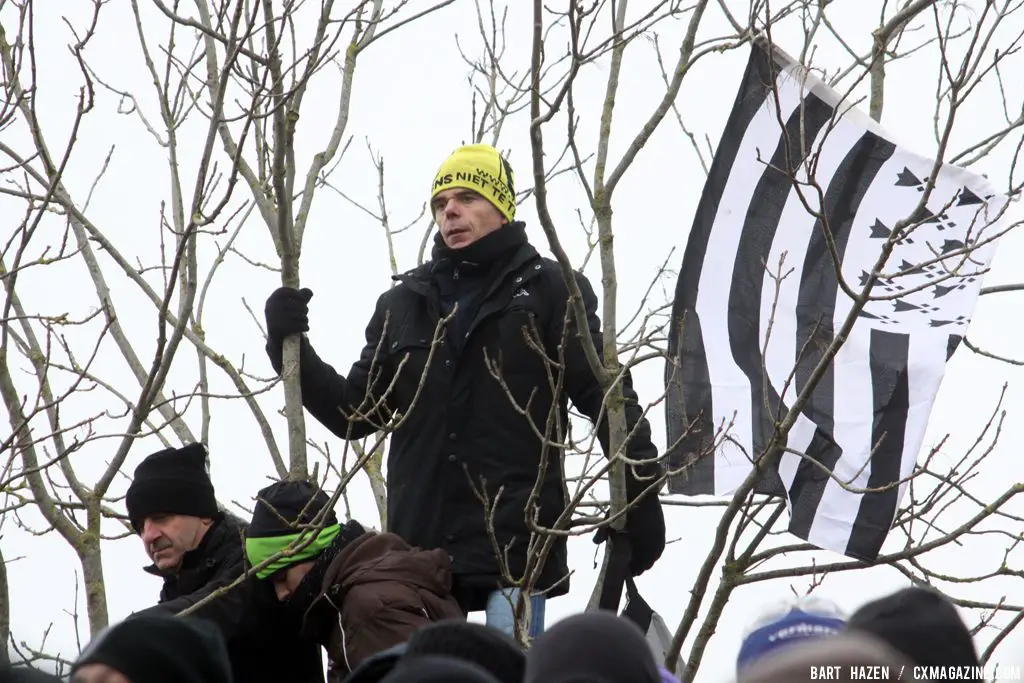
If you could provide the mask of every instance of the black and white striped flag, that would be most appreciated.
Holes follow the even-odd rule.
[[[1008,200],[982,177],[953,166],[941,166],[925,210],[914,213],[935,163],[898,145],[877,124],[779,50],[756,43],[702,193],[676,288],[666,376],[669,459],[674,468],[692,463],[669,483],[672,494],[731,494],[746,479],[771,438],[776,423],[785,416],[854,307],[850,292],[860,292],[898,221],[913,218],[915,225],[895,246],[871,295],[888,299],[869,301],[795,422],[777,466],[764,472],[755,490],[787,497],[791,533],[818,547],[868,561],[878,556],[907,483],[876,492],[862,493],[896,483],[912,474],[946,363],[964,335],[995,247],[1000,215]],[[843,287],[833,265],[833,252],[841,265]]]

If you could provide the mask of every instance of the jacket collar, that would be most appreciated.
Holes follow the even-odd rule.
[[[417,267],[400,274],[392,276],[392,280],[406,285],[412,290],[422,295],[427,295],[431,290],[433,275],[438,266],[438,261],[430,260]],[[528,242],[515,250],[495,279],[491,289],[493,291],[509,274],[519,270],[525,265],[534,259],[539,257],[539,252]]]
[[[487,318],[496,310],[500,309],[502,305],[495,300],[495,296],[506,283],[519,287],[543,271],[538,251],[528,241],[517,249],[491,281],[489,285],[480,298],[476,313],[465,334],[468,339],[481,321]],[[432,274],[433,262],[428,262],[403,274],[391,277],[407,286],[412,292],[427,299],[436,312],[437,289]],[[511,288],[507,292],[511,297]]]

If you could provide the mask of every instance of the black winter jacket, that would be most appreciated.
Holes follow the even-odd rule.
[[[544,446],[537,433],[545,431],[552,405],[557,406],[550,441],[564,443],[568,399],[592,421],[599,417],[604,394],[585,357],[571,314],[568,335],[563,335],[569,293],[556,262],[542,257],[527,243],[515,250],[484,293],[465,334],[460,354],[454,354],[442,323],[433,261],[396,277],[399,284],[380,296],[365,335],[365,347],[345,378],[320,359],[304,336],[300,361],[303,402],[308,412],[340,438],[355,439],[371,434],[390,419],[399,422],[391,437],[388,465],[388,528],[415,547],[445,549],[453,559],[454,592],[468,611],[482,610],[486,593],[497,589],[501,573],[494,548],[486,530],[481,491],[496,508],[492,521],[499,546],[506,552],[513,577],[524,575],[530,537],[527,503],[541,468],[545,468],[537,502],[539,525],[551,528],[568,503],[560,450]],[[658,456],[628,374],[623,386],[629,429],[635,429],[628,450],[632,459],[652,459]],[[551,590],[549,597],[565,594],[569,588],[565,537],[554,545],[534,588]],[[603,345],[596,296],[586,276],[575,272],[588,316],[588,330],[600,354]],[[557,362],[562,339],[566,339],[563,377],[545,362],[525,338],[527,330],[538,342],[535,346]],[[627,477],[631,499],[648,485]],[[607,428],[602,425],[597,433],[607,454]],[[655,466],[640,474],[648,476],[658,470]]]
[[[189,614],[217,624],[226,640],[235,682],[241,683],[279,683],[284,680],[299,683],[324,683],[320,645],[300,637],[301,620],[277,601],[269,582],[250,578]],[[246,569],[243,541],[244,523],[225,515],[209,529],[198,547],[185,555],[181,569],[176,575],[166,574],[151,565],[144,570],[165,579],[158,604],[131,616],[155,612],[179,613],[220,588],[234,582]]]

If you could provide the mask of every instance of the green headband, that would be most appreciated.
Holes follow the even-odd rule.
[[[331,544],[340,531],[340,523],[323,528],[313,540],[296,552],[279,558],[257,571],[256,576],[260,579],[265,579],[281,569],[306,561],[317,556]],[[309,530],[305,530],[292,534],[264,537],[247,537],[245,543],[247,556],[252,566],[257,566],[269,558],[294,545],[299,545],[308,538]]]

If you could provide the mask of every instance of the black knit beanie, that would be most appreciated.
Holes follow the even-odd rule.
[[[480,624],[453,619],[427,625],[415,631],[409,639],[405,648],[404,659],[427,655],[443,655],[474,663],[488,671],[502,683],[522,683],[526,664],[526,656],[517,641],[497,629]]]
[[[267,578],[281,569],[319,557],[325,550],[332,549],[337,553],[355,538],[366,533],[361,525],[353,521],[343,526],[332,509],[328,509],[321,519],[313,526],[319,515],[330,503],[330,496],[307,481],[280,481],[259,491],[251,522],[246,532],[246,554],[251,566],[263,565],[256,575],[260,579]],[[290,548],[300,548],[294,552],[265,564],[270,558]],[[308,538],[315,530],[315,538]]]
[[[604,683],[660,683],[661,677],[652,651],[643,632],[635,624],[609,611],[594,611],[575,615],[562,620],[536,638],[527,655],[524,683],[562,683],[577,682]]]
[[[109,628],[94,639],[83,652],[72,668],[72,675],[79,667],[94,663],[104,664],[118,671],[131,680],[148,683],[233,683],[232,671],[224,639],[218,628],[209,622],[191,617],[177,617],[169,614],[157,613],[132,617]]]
[[[952,602],[936,590],[920,587],[911,587],[863,605],[852,615],[847,624],[849,630],[869,633],[883,640],[921,666],[979,666],[979,660],[971,634]]]
[[[496,679],[485,670],[469,662],[451,657],[434,655],[420,657],[413,659],[405,659],[384,678],[382,683],[497,683]]]
[[[380,652],[374,654],[359,663],[344,680],[344,683],[380,683],[401,661],[408,643],[400,643]]]
[[[302,525],[310,525],[320,512],[329,505],[330,496],[307,481],[281,481],[266,487],[258,492],[252,519],[247,531],[249,537],[269,537],[297,533]],[[329,510],[323,521],[324,527],[337,524],[338,520],[333,510]]]
[[[130,521],[137,534],[141,533],[143,521],[147,517],[157,514],[177,514],[216,519],[219,515],[214,489],[206,470],[206,449],[201,443],[193,443],[178,449],[170,448],[149,455],[135,469],[133,480],[127,491],[126,505]]]
[[[0,665],[0,683],[63,683],[62,679],[53,674],[43,672],[27,666],[16,666]]]

